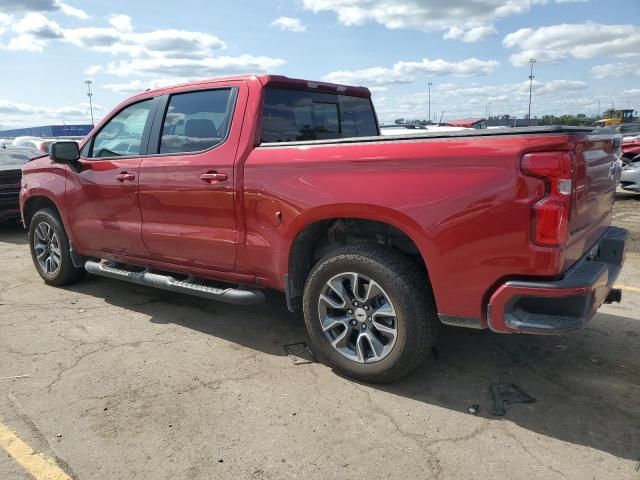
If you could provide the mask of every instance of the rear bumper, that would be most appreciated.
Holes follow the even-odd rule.
[[[493,331],[503,333],[556,334],[581,328],[592,318],[598,308],[606,301],[619,301],[619,291],[612,291],[613,285],[621,269],[626,253],[625,247],[628,233],[624,228],[609,227],[593,248],[564,273],[562,279],[553,281],[509,281],[500,286],[490,298],[487,313],[488,325]]]

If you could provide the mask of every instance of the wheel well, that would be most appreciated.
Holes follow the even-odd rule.
[[[313,223],[304,228],[297,236],[293,243],[289,258],[289,265],[286,285],[289,308],[294,311],[300,309],[305,282],[314,264],[333,249],[343,246],[360,243],[374,243],[398,250],[410,258],[428,275],[426,265],[417,247],[410,237],[395,227],[385,223],[372,220],[353,218],[336,218]]]
[[[42,196],[36,196],[28,199],[25,204],[23,208],[23,218],[25,227],[28,229],[32,218],[35,213],[42,209],[47,208],[51,209],[59,215],[59,211],[53,201],[46,197]]]

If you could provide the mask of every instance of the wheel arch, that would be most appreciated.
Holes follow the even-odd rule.
[[[306,279],[314,264],[323,256],[334,248],[356,243],[374,243],[384,245],[398,250],[412,258],[426,274],[427,282],[431,279],[428,264],[429,253],[432,247],[422,229],[414,220],[396,211],[377,206],[363,209],[351,205],[337,209],[333,206],[313,215],[306,215],[306,221],[297,221],[289,248],[284,271],[286,271],[285,288],[289,310],[299,310]]]
[[[52,208],[58,215],[58,217],[62,219],[61,211],[57,204],[50,197],[43,195],[35,195],[26,199],[22,208],[22,218],[25,228],[28,229],[32,218],[35,214],[38,211],[45,208]]]

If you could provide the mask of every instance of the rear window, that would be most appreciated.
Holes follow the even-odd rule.
[[[263,109],[261,142],[280,142],[317,140],[378,135],[377,124],[370,99],[366,98],[320,92],[274,88],[266,88]]]

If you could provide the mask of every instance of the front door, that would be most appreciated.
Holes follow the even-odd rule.
[[[147,147],[148,134],[151,126],[152,98],[128,106],[118,112],[83,148],[79,171],[69,171],[66,190],[66,200],[69,206],[69,221],[79,250],[122,254],[136,256],[146,256],[147,252],[142,240],[141,229],[141,216],[138,192],[139,172],[140,164]]]
[[[143,222],[142,234],[145,245],[153,259],[170,263],[216,270],[231,270],[235,268],[237,239],[234,185],[234,160],[239,139],[243,109],[239,104],[246,101],[236,85],[177,93],[164,98],[164,116],[160,115],[161,103],[153,127],[149,149],[158,153],[143,159],[140,168],[140,202]]]

